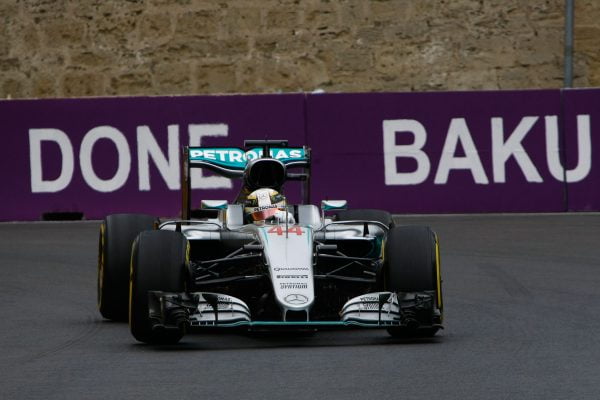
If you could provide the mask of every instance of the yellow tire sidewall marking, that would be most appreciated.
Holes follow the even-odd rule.
[[[440,260],[439,241],[437,235],[435,235],[436,268],[437,298],[438,307],[441,311],[443,308],[443,304],[441,288],[441,271]]]
[[[134,262],[134,249],[137,244],[138,239],[136,238],[133,243],[132,246],[130,258],[129,284],[129,294],[128,313],[128,317],[129,325],[131,328],[132,318],[132,301],[133,293],[132,295],[133,287]]]

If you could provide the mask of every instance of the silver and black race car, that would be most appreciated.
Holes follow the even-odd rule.
[[[315,330],[327,326],[354,326],[369,328],[385,328],[393,336],[432,336],[442,327],[443,313],[438,236],[427,226],[398,226],[387,211],[346,208],[346,201],[323,201],[320,208],[309,203],[310,175],[310,149],[306,147],[290,147],[285,140],[252,140],[244,142],[244,147],[185,147],[183,153],[182,188],[182,217],[178,220],[160,221],[154,217],[142,214],[110,214],[101,225],[99,242],[98,303],[101,314],[107,319],[128,320],[132,335],[140,342],[163,344],[178,342],[185,333],[215,328],[223,328]],[[191,210],[191,168],[205,168],[229,178],[241,178],[243,182],[239,197],[231,204],[224,200],[202,200],[200,210]],[[303,204],[285,204],[278,217],[260,221],[249,220],[246,213],[251,193],[265,188],[282,193],[284,184],[291,180],[301,181]]]

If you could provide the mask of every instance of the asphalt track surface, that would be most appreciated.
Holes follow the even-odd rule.
[[[0,224],[0,317],[0,399],[375,399],[599,399],[600,385],[600,214],[576,214],[572,215],[519,215],[412,217],[399,218],[406,224],[430,224],[441,238],[446,318],[446,329],[433,339],[405,341],[389,338],[384,330],[330,330],[308,337],[281,335],[247,335],[236,333],[217,333],[185,337],[179,346],[157,347],[135,343],[126,325],[102,320],[96,309],[96,262],[98,222]]]

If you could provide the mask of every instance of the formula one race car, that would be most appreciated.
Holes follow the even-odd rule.
[[[184,147],[182,176],[182,219],[160,222],[154,217],[141,214],[118,214],[108,216],[101,224],[99,246],[98,301],[101,314],[107,319],[128,320],[131,332],[138,341],[158,344],[177,343],[185,333],[205,329],[242,327],[251,330],[272,330],[276,329],[313,330],[326,326],[354,326],[386,329],[393,336],[432,336],[442,327],[443,311],[438,240],[434,232],[426,226],[397,226],[388,211],[346,208],[346,201],[322,201],[321,208],[308,204],[310,183],[310,149],[306,147],[289,147],[285,140],[250,140],[244,142],[244,148]],[[232,205],[223,200],[203,200],[200,210],[191,211],[190,168],[205,168],[227,177],[244,179],[240,193]],[[304,204],[288,205],[282,193],[284,183],[291,180],[301,181]]]

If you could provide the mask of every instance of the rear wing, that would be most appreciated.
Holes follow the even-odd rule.
[[[302,181],[302,198],[304,204],[308,204],[310,200],[310,148],[306,146],[298,147],[288,147],[288,140],[245,140],[244,148],[234,147],[191,147],[186,145],[183,149],[181,182],[182,192],[182,219],[186,220],[190,219],[191,211],[191,168],[200,168],[207,169],[227,178],[243,178],[248,161],[255,159],[267,157],[274,158],[285,165],[286,173],[286,181]],[[290,168],[300,169],[300,172],[289,172]]]

